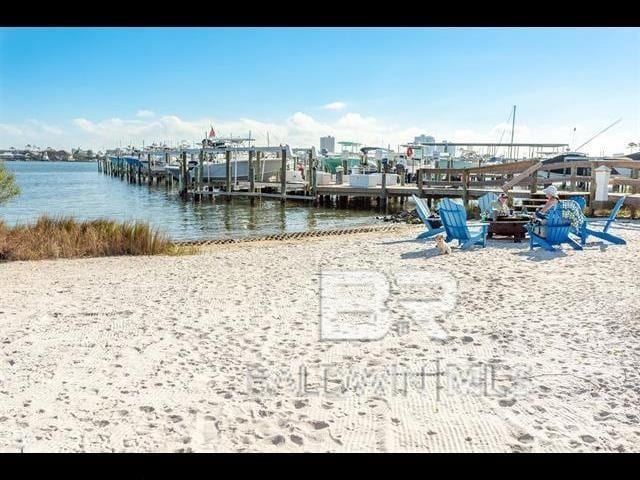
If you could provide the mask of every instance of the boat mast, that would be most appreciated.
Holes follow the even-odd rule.
[[[515,119],[516,111],[516,107],[514,104],[513,109],[512,122],[511,139],[510,152],[509,156],[513,159],[513,145],[514,135]]]

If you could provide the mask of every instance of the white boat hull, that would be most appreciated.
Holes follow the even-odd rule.
[[[272,181],[276,181],[281,168],[281,159],[261,159],[259,167],[259,171],[256,171],[256,181],[267,182]],[[204,182],[226,180],[226,162],[217,163],[205,162],[202,166],[202,178]],[[231,178],[234,180],[248,180],[248,160],[231,161]],[[171,174],[175,179],[179,179],[180,171],[180,164],[166,165],[165,170]],[[190,166],[189,173],[189,179],[197,179],[201,165]]]
[[[281,159],[262,159],[259,166],[259,170],[256,170],[255,175],[256,180],[264,182],[275,181],[281,168]],[[213,163],[205,162],[202,167],[202,175],[203,181],[217,181],[226,179],[226,163]],[[247,180],[249,177],[249,167],[248,160],[238,160],[231,162],[230,166],[231,170],[231,178],[234,180]],[[198,164],[192,171],[192,175],[196,176],[200,167]],[[254,168],[256,167],[254,161]]]

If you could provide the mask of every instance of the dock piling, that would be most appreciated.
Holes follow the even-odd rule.
[[[285,204],[286,200],[286,163],[287,159],[286,154],[286,150],[287,149],[283,148],[281,154],[281,177],[280,181],[281,185],[281,203]]]
[[[205,153],[203,148],[199,154],[198,180],[199,200],[202,200],[202,195],[204,187],[204,182],[203,178],[204,174],[204,165]]]
[[[182,159],[181,164],[182,173],[181,184],[181,189],[180,193],[181,197],[186,199],[188,197],[189,177],[189,173],[187,161],[187,154],[183,151],[181,155]]]
[[[231,151],[227,149],[225,152],[226,162],[226,191],[229,195],[226,196],[226,200],[229,201],[231,200],[232,185],[231,174]]]
[[[152,162],[152,158],[150,153],[148,153],[147,156],[147,160],[148,166],[147,170],[148,176],[147,182],[149,186],[153,186],[153,177]]]
[[[313,158],[313,154],[311,150],[309,152],[310,179],[309,177],[308,181],[311,187],[311,194],[315,200],[317,205],[317,160]]]
[[[388,212],[388,199],[387,194],[388,196],[387,187],[387,177],[386,168],[385,166],[385,170],[382,174],[381,191],[381,209],[383,209],[385,214]]]
[[[249,187],[249,191],[252,195],[250,196],[250,204],[253,206],[255,202],[255,198],[253,194],[255,191],[255,180],[254,163],[253,159],[255,151],[253,150],[249,150],[248,155],[248,165]]]

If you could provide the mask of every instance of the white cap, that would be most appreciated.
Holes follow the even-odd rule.
[[[555,186],[551,185],[547,187],[542,191],[547,195],[551,195],[549,196],[557,197],[558,196],[557,189]]]

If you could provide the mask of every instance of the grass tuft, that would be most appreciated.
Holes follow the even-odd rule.
[[[179,254],[180,248],[172,244],[165,235],[143,222],[119,222],[104,219],[80,221],[65,217],[57,218],[42,216],[34,224],[9,227],[0,220],[0,260],[31,260],[109,256],[118,255],[154,255],[163,254],[172,255]]]

